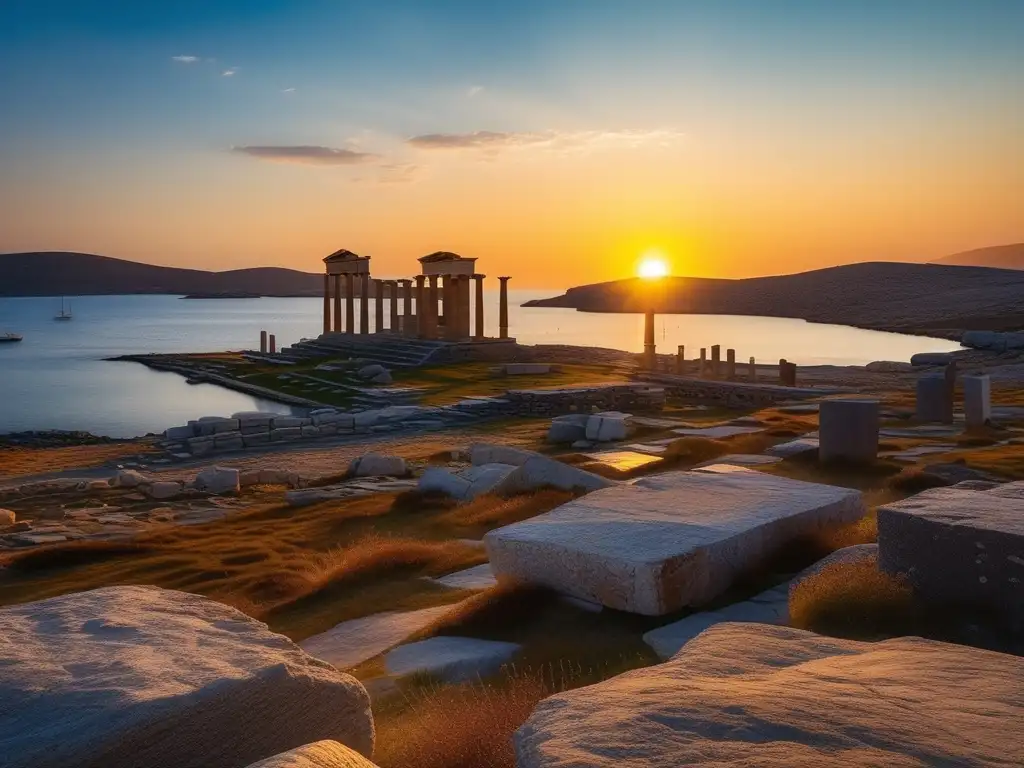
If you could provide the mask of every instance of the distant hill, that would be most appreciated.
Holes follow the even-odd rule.
[[[1007,245],[988,247],[958,253],[935,260],[931,263],[938,264],[992,267],[990,268],[1024,270],[1024,243],[1016,243]]]
[[[68,252],[0,253],[0,296],[151,294],[250,294],[270,296],[321,296],[323,288],[323,274],[313,274],[282,268],[266,267],[216,272],[157,266],[91,254]]]
[[[525,306],[569,307],[591,312],[642,312],[648,306],[664,313],[753,315],[800,318],[816,322],[842,324],[876,329],[957,337],[960,331],[971,329],[1011,330],[1024,327],[1024,271],[930,264],[867,262],[789,275],[734,280],[672,277],[654,281],[636,278],[571,288],[562,296],[530,302]]]

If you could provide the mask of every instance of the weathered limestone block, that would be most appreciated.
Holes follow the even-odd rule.
[[[132,488],[151,482],[149,478],[136,470],[120,470],[114,478],[113,487]]]
[[[273,429],[270,434],[270,438],[272,442],[285,441],[300,439],[302,435],[301,427],[295,426],[297,427],[277,428]]]
[[[1024,715],[1024,658],[913,637],[864,642],[828,638],[788,627],[728,623],[716,625],[688,643],[670,662],[625,673],[597,684],[555,695],[542,701],[514,737],[517,768],[552,768],[572,765],[593,768],[640,768],[644,766],[763,766],[767,768],[863,768],[938,765],[992,767],[1024,763],[1024,739],[1017,738]]]
[[[203,470],[195,477],[194,484],[196,490],[214,494],[237,493],[240,489],[240,475],[239,470],[233,468],[211,467]]]
[[[185,441],[195,436],[196,436],[193,427],[186,425],[184,426],[180,426],[168,428],[164,433],[165,439],[169,441]]]
[[[469,448],[470,462],[475,465],[498,463],[520,466],[524,464],[531,458],[540,454],[530,451],[507,446],[482,443],[474,443]]]
[[[585,436],[587,440],[602,442],[627,439],[633,432],[632,415],[619,412],[602,412],[591,415],[587,420]]]
[[[320,435],[320,428],[312,425],[308,425],[301,427],[301,435],[304,437],[316,437]]]
[[[984,427],[991,418],[991,380],[989,375],[966,375],[962,379],[966,425],[969,429]]]
[[[193,594],[138,586],[121,586],[83,592],[0,609],[0,687],[5,695],[0,713],[4,768],[55,768],[76,765],[110,768],[176,768],[205,765],[237,768],[308,742],[331,738],[367,755],[373,750],[374,731],[368,696],[358,681],[300,650],[294,643],[231,607]]]
[[[671,472],[596,491],[536,517],[492,531],[484,537],[491,563],[497,577],[549,586],[564,593],[613,608],[658,616],[686,606],[705,604],[729,587],[739,572],[756,566],[780,547],[795,538],[859,519],[866,511],[859,491],[799,481],[732,467],[715,472],[713,467],[693,472]]]
[[[260,470],[245,470],[239,472],[239,486],[242,488],[258,485],[260,484]]]
[[[239,431],[239,420],[221,417],[202,417],[196,421],[190,421],[189,425],[193,427],[196,435],[201,436],[209,436],[225,432]]]
[[[427,467],[419,479],[417,486],[418,490],[425,493],[441,493],[459,500],[465,499],[471,483],[457,474],[440,467]]]
[[[901,501],[881,506],[878,510],[879,567],[885,572],[905,574],[918,595],[933,602],[988,607],[1020,628],[1024,628],[1024,499],[1009,490],[976,491],[938,487]]]
[[[176,498],[184,492],[184,487],[182,483],[175,481],[157,481],[143,487],[144,492],[151,498],[159,500]]]
[[[944,375],[940,374],[929,374],[920,377],[917,381],[916,388],[916,409],[915,416],[918,421],[952,423],[952,409],[949,399],[950,395],[949,388]]]
[[[190,452],[195,455],[202,455],[214,451],[214,440],[211,436],[193,438],[187,441],[187,444]]]
[[[943,366],[947,365],[955,360],[954,356],[950,353],[917,353],[912,356],[910,362],[912,366]]]
[[[556,444],[566,443],[570,444],[586,438],[587,423],[590,416],[586,414],[571,414],[553,418],[546,438],[548,442]]]
[[[789,458],[810,452],[815,451],[819,449],[819,440],[816,438],[799,438],[794,440],[778,444],[765,450],[765,454],[785,458]]]
[[[215,435],[214,440],[214,447],[217,451],[240,450],[244,448],[245,443],[241,432],[229,432]]]
[[[377,768],[377,766],[358,753],[335,741],[329,740],[321,740],[274,756],[250,765],[246,768]]]
[[[270,432],[260,432],[262,433],[247,434],[243,435],[243,443],[244,447],[248,448],[267,444],[271,442],[272,436]]]
[[[355,477],[380,476],[403,476],[409,473],[405,459],[395,456],[388,456],[375,453],[367,453],[352,460],[348,469],[348,475]]]
[[[871,463],[877,458],[879,430],[879,400],[852,398],[836,398],[821,401],[819,416],[819,460],[823,462],[842,460],[857,463]]]
[[[276,431],[281,429],[300,428],[304,425],[305,420],[301,418],[289,416],[274,416],[271,423],[273,430]]]

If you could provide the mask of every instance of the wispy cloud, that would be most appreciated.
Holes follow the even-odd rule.
[[[406,143],[418,149],[433,150],[476,150],[492,153],[508,149],[534,146],[557,150],[573,150],[598,148],[602,146],[629,146],[658,145],[667,146],[679,140],[684,135],[677,131],[665,129],[643,129],[645,130],[505,132],[481,131],[459,134],[427,134],[411,137]]]
[[[232,152],[267,161],[313,165],[335,166],[340,165],[357,165],[380,159],[376,154],[347,149],[318,146],[298,145],[300,146],[232,146]]]
[[[473,98],[475,97],[484,91],[484,87],[479,85],[474,85],[467,89],[466,94],[467,98]]]
[[[232,77],[237,73],[238,69],[237,67],[232,67],[227,69],[222,72],[222,76],[227,77]]]
[[[283,93],[291,93],[296,91],[296,88],[292,87],[288,88],[286,88],[281,91]]]
[[[189,64],[198,62],[200,60],[199,57],[192,55],[179,55],[171,57],[174,62]]]
[[[418,179],[424,169],[421,166],[409,163],[380,164],[380,173],[377,180],[380,183],[409,183]]]

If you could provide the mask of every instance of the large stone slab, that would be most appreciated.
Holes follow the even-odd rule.
[[[740,435],[759,433],[764,431],[764,427],[759,427],[736,425],[720,425],[720,426],[685,428],[671,430],[676,434],[686,436],[703,437],[711,439],[726,439]]]
[[[1021,723],[1024,718],[1024,658],[912,637],[869,643],[827,638],[793,628],[748,624],[720,624],[702,633],[668,663],[632,671],[597,684],[549,697],[541,702],[514,737],[518,768],[675,768],[679,766],[757,766],[767,768],[921,768],[925,766],[1005,767],[1024,763]]]
[[[856,463],[870,463],[877,459],[879,435],[879,419],[880,403],[878,399],[852,398],[827,399],[820,403],[819,426],[819,460],[823,462],[846,461]]]
[[[883,571],[906,575],[917,594],[931,601],[989,608],[1018,626],[1024,627],[1024,499],[1007,490],[977,491],[952,488],[936,488],[898,502],[878,507],[879,566]]]
[[[536,517],[492,531],[485,536],[489,559],[498,578],[546,585],[564,593],[613,608],[658,616],[686,606],[704,604],[725,590],[739,573],[755,566],[788,541],[829,526],[851,522],[863,516],[865,508],[859,491],[783,478],[722,464],[699,471],[664,473],[619,486],[599,490]]]
[[[374,734],[368,696],[359,682],[301,651],[294,643],[234,609],[196,595],[142,586],[124,586],[84,592],[0,609],[0,762],[7,768],[50,768],[80,766],[171,768],[205,765],[235,768],[315,740],[334,739],[366,754],[372,753]]]
[[[450,604],[406,612],[388,612],[344,622],[323,633],[306,639],[298,645],[306,652],[331,664],[340,669],[350,669],[400,643],[414,633],[422,629],[453,608]]]
[[[506,446],[486,444],[472,444],[469,451],[471,463],[475,466],[487,464],[505,464],[520,467],[521,471],[515,475],[520,490],[527,490],[549,486],[564,490],[582,490],[587,492],[614,485],[614,481],[558,461],[535,452]]]
[[[430,580],[439,585],[455,589],[486,589],[494,586],[498,583],[488,562],[464,570]]]
[[[282,753],[250,765],[246,768],[377,768],[375,765],[358,753],[335,741],[323,740]]]
[[[426,640],[397,647],[385,655],[385,664],[388,674],[397,678],[415,674],[428,674],[448,683],[460,682],[477,679],[500,671],[520,649],[519,644],[462,637],[433,637]]]

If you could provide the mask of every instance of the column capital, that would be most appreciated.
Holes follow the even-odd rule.
[[[471,277],[475,280],[482,280],[486,278],[485,274],[478,273],[474,273]]]
[[[499,276],[497,279],[500,281],[507,281],[511,279],[511,277],[509,276]]]
[[[424,275],[417,275],[414,279],[417,284],[418,285],[422,285],[424,284],[426,280],[426,276]]]

